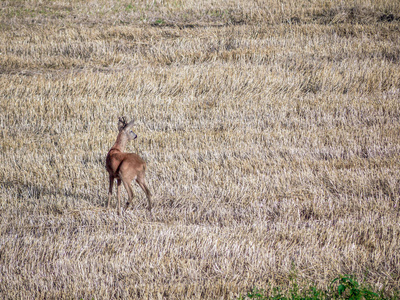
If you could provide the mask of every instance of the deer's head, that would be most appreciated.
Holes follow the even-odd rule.
[[[129,123],[126,121],[126,117],[122,116],[124,117],[119,117],[118,126],[119,131],[120,133],[123,132],[127,135],[129,141],[137,138],[137,135],[132,131],[132,127],[134,122],[133,118]]]

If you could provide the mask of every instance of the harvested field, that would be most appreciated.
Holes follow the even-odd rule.
[[[0,294],[2,299],[105,299],[125,298],[148,299],[234,299],[255,286],[267,290],[286,285],[294,275],[299,285],[311,283],[323,289],[339,274],[352,274],[388,297],[400,292],[400,63],[400,7],[397,0],[365,1],[288,1],[148,1],[16,0],[0,2],[0,226]],[[108,175],[105,169],[105,156],[117,137],[117,121],[121,114],[136,120],[134,130],[139,137],[128,144],[128,151],[138,153],[147,163],[147,181],[153,196],[153,214],[147,213],[145,193],[134,183],[135,202],[122,216],[117,216],[115,190],[111,210],[107,210]],[[124,189],[121,197],[128,199]]]

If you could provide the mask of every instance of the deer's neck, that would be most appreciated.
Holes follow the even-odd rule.
[[[126,151],[125,150],[126,145],[128,141],[126,135],[122,132],[121,131],[117,137],[116,141],[112,148],[113,149],[118,150],[122,152]]]

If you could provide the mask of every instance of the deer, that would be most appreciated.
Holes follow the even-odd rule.
[[[107,209],[109,209],[111,200],[113,187],[115,179],[117,180],[118,215],[121,211],[120,192],[121,181],[122,182],[128,194],[128,200],[125,207],[125,211],[126,211],[133,198],[133,192],[131,183],[134,179],[145,193],[148,201],[148,209],[151,213],[151,194],[145,182],[146,162],[137,154],[124,152],[127,143],[132,140],[136,139],[137,135],[132,130],[134,119],[127,124],[126,117],[119,117],[118,126],[119,133],[114,144],[109,151],[106,158],[106,169],[109,174],[109,187]]]

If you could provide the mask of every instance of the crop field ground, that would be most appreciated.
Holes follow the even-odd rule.
[[[293,277],[300,287],[310,285],[324,289],[340,274],[353,274],[361,282],[388,297],[399,295],[400,277],[400,6],[398,0],[335,1],[321,0],[198,1],[68,0],[1,0],[0,8],[0,299],[236,299],[255,287],[271,292],[278,285],[284,291]],[[105,156],[116,140],[118,116],[135,119],[134,131],[139,137],[128,144],[127,151],[138,153],[147,163],[147,182],[153,196],[152,214],[147,211],[145,195],[136,183],[132,183],[135,193],[133,205],[119,217],[116,210],[116,189],[113,194],[112,209],[107,210],[108,175],[105,169]],[[123,204],[128,194],[122,189]]]

